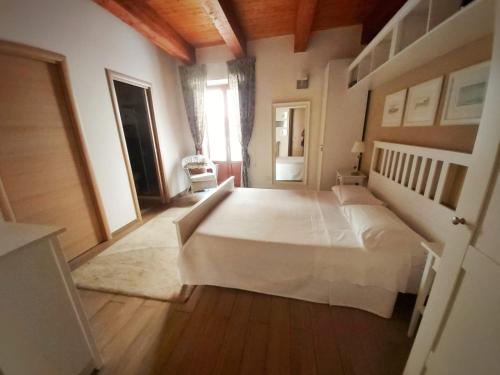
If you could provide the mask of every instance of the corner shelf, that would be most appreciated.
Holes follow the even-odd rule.
[[[375,87],[451,51],[476,40],[493,33],[495,0],[476,0],[461,9],[461,0],[409,0],[405,4],[358,56],[349,67],[349,88],[356,86],[360,81],[367,82],[369,88]]]

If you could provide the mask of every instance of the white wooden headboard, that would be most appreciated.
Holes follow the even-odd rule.
[[[428,240],[439,242],[445,242],[445,234],[449,228],[460,193],[462,184],[469,165],[470,154],[423,147],[375,141],[370,169],[368,187],[376,195],[388,203],[389,207],[411,226],[415,230]]]

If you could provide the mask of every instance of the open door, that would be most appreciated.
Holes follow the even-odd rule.
[[[240,131],[239,126],[239,115],[236,102],[228,86],[225,82],[224,84],[210,85],[207,87],[205,99],[206,117],[207,121],[205,141],[203,149],[205,154],[217,165],[217,179],[219,184],[232,176],[235,178],[235,186],[240,187],[242,160],[241,146],[239,136]]]
[[[108,70],[107,74],[120,136],[123,155],[126,163],[130,186],[133,196],[137,217],[141,219],[141,212],[166,202],[167,196],[156,127],[153,108],[151,87],[149,83]]]
[[[500,192],[498,185],[498,158],[500,135],[500,113],[498,105],[500,94],[500,6],[496,2],[495,21],[495,31],[490,75],[483,113],[470,163],[456,211],[456,215],[463,220],[463,224],[453,225],[451,217],[449,231],[439,269],[412,349],[405,370],[404,374],[487,374],[500,373],[499,353],[500,321],[500,290],[498,286],[500,279],[500,256],[498,248],[500,237],[498,222],[500,218],[498,201]]]

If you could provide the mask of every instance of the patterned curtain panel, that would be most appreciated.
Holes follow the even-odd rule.
[[[202,150],[203,140],[205,132],[205,121],[204,108],[205,94],[207,83],[207,75],[206,66],[204,65],[180,66],[179,68],[182,90],[188,121],[195,146],[197,154],[201,154]]]
[[[250,156],[248,152],[248,146],[251,139],[254,124],[255,102],[255,57],[247,57],[226,62],[228,69],[229,85],[231,90],[237,90],[238,94],[241,132],[242,160],[242,186],[247,187],[249,186],[248,168],[250,167]]]

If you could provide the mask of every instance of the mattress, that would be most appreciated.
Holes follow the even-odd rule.
[[[180,276],[183,283],[194,285],[215,285],[242,289],[323,303],[338,304],[340,289],[366,287],[363,293],[369,295],[366,290],[379,291],[394,302],[396,293],[410,291],[416,287],[408,284],[412,274],[420,272],[425,260],[425,252],[412,249],[382,249],[375,252],[366,250],[361,246],[342,213],[335,195],[331,192],[253,189],[235,190],[213,210],[197,228],[183,247],[178,258]]]

